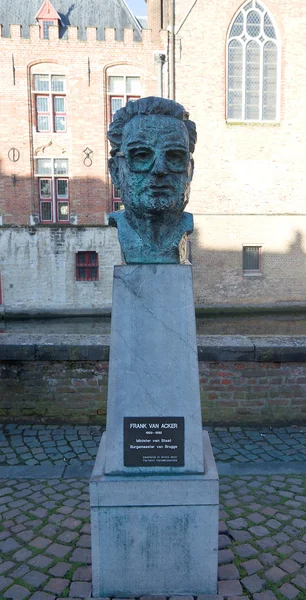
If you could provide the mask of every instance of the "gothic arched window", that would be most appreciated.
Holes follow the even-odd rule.
[[[262,3],[256,0],[252,0],[245,3],[236,14],[230,26],[227,41],[227,119],[237,121],[275,121],[279,119],[279,79],[280,45],[275,25],[271,16]]]

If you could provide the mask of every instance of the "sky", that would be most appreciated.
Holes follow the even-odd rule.
[[[145,1],[143,0],[126,0],[126,2],[133,13],[137,16],[145,16],[147,13],[147,6]]]

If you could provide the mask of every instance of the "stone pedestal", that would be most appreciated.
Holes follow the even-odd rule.
[[[218,486],[218,479],[208,435],[203,438],[201,419],[198,368],[191,266],[187,265],[127,265],[115,267],[111,330],[107,425],[100,447],[90,484],[92,529],[93,597],[105,596],[132,597],[146,595],[186,595],[215,594],[217,587]]]
[[[140,597],[144,595],[186,595],[217,594],[218,512],[218,477],[207,432],[203,432],[204,437],[205,475],[187,475],[111,476],[105,475],[105,433],[102,439],[90,484],[92,535],[93,597]]]

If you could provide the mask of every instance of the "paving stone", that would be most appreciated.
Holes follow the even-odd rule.
[[[57,537],[57,541],[65,543],[69,543],[68,544],[74,540],[79,537],[79,533],[74,531],[65,531]]]
[[[78,562],[87,564],[91,564],[91,553],[90,549],[82,548],[79,548],[75,549],[70,558],[70,562]]]
[[[48,581],[48,582],[44,588],[46,591],[55,593],[57,595],[62,593],[70,584],[70,580],[61,578],[53,578]]]
[[[24,575],[23,580],[28,584],[34,587],[39,587],[42,583],[48,579],[48,576],[43,573],[39,571],[30,571]]]
[[[284,577],[288,574],[277,566],[272,566],[265,574],[266,578],[275,583],[279,582]]]
[[[300,564],[299,564],[295,561],[289,558],[289,559],[284,560],[280,565],[280,569],[281,568],[291,574],[294,573],[300,569]]]
[[[81,567],[77,567],[77,568],[73,574],[73,578],[72,576],[73,581],[91,581],[92,577],[92,568],[89,566],[83,566]]]
[[[62,506],[57,509],[57,512],[65,515],[67,514],[71,514],[73,512],[73,508],[69,506]]]
[[[297,574],[292,580],[293,583],[303,590],[306,590],[306,576],[302,574]]]
[[[299,593],[299,590],[289,583],[285,583],[279,588],[279,592],[289,600],[293,600]]]
[[[242,558],[247,558],[253,556],[258,553],[256,549],[250,544],[243,544],[241,545],[236,547],[236,551],[238,555]]]
[[[0,591],[1,591],[6,588],[10,585],[14,583],[12,579],[10,577],[0,576]]]
[[[28,564],[37,568],[41,568],[42,569],[47,567],[52,563],[53,559],[42,554],[38,554],[28,561]]]
[[[31,569],[26,565],[20,565],[18,568],[11,572],[10,573],[10,577],[15,578],[21,578],[23,577],[25,573],[26,573]]]
[[[218,542],[219,548],[220,550],[226,548],[232,544],[231,540],[227,535],[223,534],[222,534],[218,536]]]
[[[228,528],[225,522],[220,520],[219,521],[218,528],[219,534],[227,534],[228,530]],[[76,510],[75,512],[77,512]]]
[[[222,596],[228,597],[233,596],[241,596],[243,595],[243,591],[240,582],[237,580],[228,580],[226,581],[222,581],[218,582],[218,593]]]
[[[221,580],[226,580],[239,579],[239,573],[237,567],[233,564],[227,564],[219,567],[218,572],[218,579]]]
[[[30,595],[30,591],[26,588],[22,586],[16,584],[9,588],[4,594],[4,598],[7,598],[15,600],[23,600],[29,596]]]
[[[66,528],[74,530],[74,529],[79,528],[80,525],[82,525],[82,521],[79,520],[72,517],[69,517],[62,522],[62,526],[66,527]]]
[[[52,543],[46,550],[47,553],[58,558],[64,558],[72,549],[72,547],[56,543]]]
[[[269,530],[265,527],[260,525],[256,525],[249,528],[249,531],[254,535],[257,537],[263,537],[269,534]]]
[[[306,550],[306,543],[304,541],[300,540],[295,540],[291,542],[293,547],[303,552]]]
[[[238,542],[244,542],[248,541],[252,538],[251,534],[247,531],[241,530],[231,530],[230,533],[234,540]]]
[[[71,569],[71,565],[70,563],[62,562],[57,562],[56,564],[49,569],[49,573],[54,576],[57,577],[64,577],[67,572],[67,571]]]
[[[294,519],[292,522],[292,524],[293,526],[298,528],[299,529],[305,529],[306,527],[306,521],[302,519]]]
[[[250,560],[240,564],[250,576],[263,568],[262,564],[260,563],[258,559],[252,559]]]
[[[59,527],[55,525],[51,524],[47,524],[47,525],[43,527],[40,531],[40,534],[47,537],[53,537],[59,533]]]
[[[48,593],[47,592],[37,591],[31,596],[29,600],[55,600],[56,596]]]
[[[262,588],[265,583],[265,580],[261,579],[257,574],[253,574],[250,576],[248,576],[242,579],[241,582],[246,589],[251,593],[259,592]]]
[[[305,554],[301,552],[297,552],[293,554],[291,558],[297,562],[301,564],[305,564],[306,562],[306,554]]]
[[[91,536],[89,535],[81,535],[79,539],[76,544],[76,546],[79,546],[87,548],[91,548]]]
[[[44,549],[48,547],[51,544],[52,540],[47,538],[41,537],[39,536],[30,542],[30,545],[38,549]]]
[[[21,539],[25,542],[27,543],[28,542],[36,536],[35,532],[31,530],[27,530],[17,534],[17,537]]]
[[[4,573],[9,570],[15,566],[16,566],[14,562],[10,561],[6,561],[0,564],[0,574]]]
[[[249,514],[248,517],[249,520],[256,524],[259,524],[265,521],[265,517],[261,514],[257,512],[256,512]]]
[[[73,582],[70,587],[70,589],[69,593],[72,598],[75,597],[86,598],[90,596],[91,594],[91,583],[85,582]],[[190,600],[193,600],[193,597],[189,597],[192,599]],[[182,597],[179,599],[182,600]]]
[[[277,534],[273,536],[273,539],[279,543],[284,543],[288,541],[290,541],[290,537],[286,534],[283,532],[278,532]]]
[[[223,550],[219,550],[218,555],[218,563],[219,565],[231,563],[234,560],[234,556],[233,552],[229,549],[225,549]]]
[[[235,530],[238,529],[245,529],[248,525],[248,523],[246,519],[244,518],[236,518],[238,519],[229,520],[227,523],[230,528]]]
[[[263,550],[264,550],[277,547],[277,542],[271,538],[269,537],[267,538],[263,538],[256,541],[256,544]]]
[[[0,553],[9,553],[17,549],[18,548],[20,548],[20,543],[19,543],[12,537],[10,537],[5,540],[0,542]],[[2,523],[3,525],[5,524],[3,523]],[[12,523],[13,525],[15,524],[13,523]]]
[[[15,560],[17,560],[19,562],[23,562],[25,561],[32,556],[32,552],[26,548],[21,548],[14,554],[12,558]]]
[[[196,600],[223,600],[223,596],[218,595],[202,594],[198,596],[197,595]],[[141,597],[140,600],[167,600],[167,598],[166,597],[162,597],[156,596],[155,597],[151,596],[143,596],[145,597]],[[241,596],[240,598],[239,596],[239,600],[242,600]],[[233,598],[230,599],[233,600]]]

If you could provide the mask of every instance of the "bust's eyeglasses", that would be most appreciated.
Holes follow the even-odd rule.
[[[152,168],[156,160],[163,161],[163,163],[169,172],[183,172],[187,169],[190,159],[190,154],[188,151],[181,149],[169,149],[160,154],[155,152],[150,148],[143,147],[143,148],[138,147],[129,149],[126,154],[122,152],[118,152],[116,156],[125,158],[131,171],[136,172],[149,172]]]

